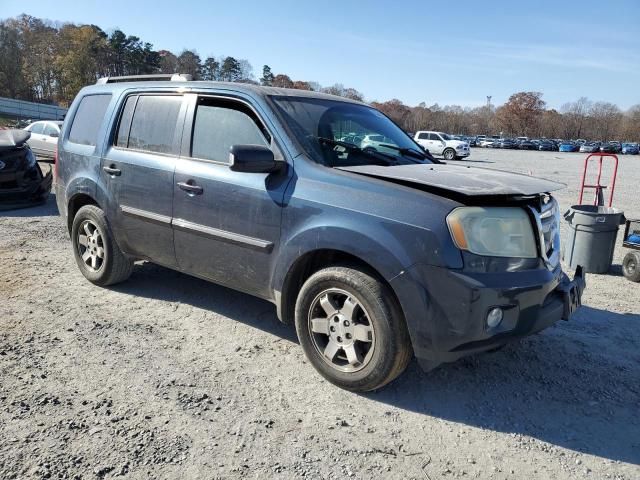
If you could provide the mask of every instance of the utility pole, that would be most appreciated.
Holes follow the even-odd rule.
[[[492,96],[486,96],[487,100],[487,107],[491,107],[491,102]]]

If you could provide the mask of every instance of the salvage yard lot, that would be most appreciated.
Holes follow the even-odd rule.
[[[573,319],[491,354],[478,355],[424,374],[414,361],[404,375],[382,391],[361,395],[343,391],[325,382],[305,360],[292,327],[278,323],[272,304],[147,263],[137,265],[129,282],[105,290],[86,282],[74,262],[52,195],[44,206],[0,214],[0,478],[300,478],[549,478],[638,479],[640,470],[640,285],[625,281],[619,268],[625,250],[618,244],[610,275],[588,275],[583,307]],[[569,187],[556,195],[564,212],[577,198],[584,154],[473,149],[469,160],[456,163],[528,173],[566,183]],[[640,217],[640,157],[622,157],[614,204],[631,217]]]

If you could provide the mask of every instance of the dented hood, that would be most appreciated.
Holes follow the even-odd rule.
[[[425,190],[452,194],[456,196],[470,197],[501,196],[529,196],[541,193],[545,193],[565,188],[564,184],[525,175],[483,168],[444,164],[411,164],[405,165],[379,166],[375,165],[344,167],[337,167],[341,170],[365,175],[421,188]]]

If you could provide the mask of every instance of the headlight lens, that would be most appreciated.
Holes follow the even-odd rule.
[[[27,166],[30,168],[35,166],[37,162],[36,160],[36,156],[35,155],[31,149],[29,149],[26,156],[27,160]]]
[[[521,208],[495,207],[462,207],[454,210],[447,216],[447,223],[452,237],[458,248],[478,255],[498,257],[531,258],[537,258],[537,252],[534,234],[530,219],[525,211]]]

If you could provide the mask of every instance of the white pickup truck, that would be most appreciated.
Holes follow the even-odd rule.
[[[447,134],[442,132],[428,131],[419,131],[414,135],[414,140],[429,151],[433,155],[441,155],[447,160],[453,160],[468,157],[470,153],[469,143],[463,141],[455,140]]]

